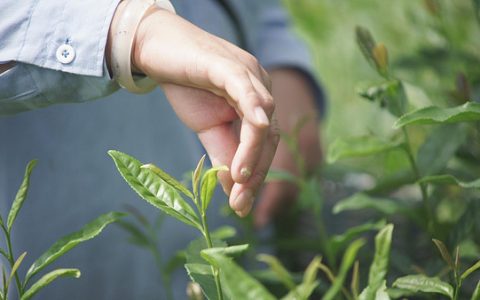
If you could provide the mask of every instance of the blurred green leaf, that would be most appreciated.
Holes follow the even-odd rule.
[[[403,115],[406,111],[408,106],[408,100],[406,92],[404,86],[402,82],[398,80],[390,80],[380,84],[376,84],[369,87],[363,90],[359,90],[359,95],[364,98],[370,101],[377,103],[381,108],[385,108],[394,116],[399,117]]]
[[[198,195],[198,187],[200,182],[201,176],[203,172],[204,162],[206,158],[206,155],[203,155],[201,159],[199,161],[193,173],[192,180],[192,184],[193,192],[196,198]]]
[[[52,271],[43,276],[36,282],[22,295],[21,300],[29,300],[35,295],[43,288],[50,284],[51,282],[60,277],[70,277],[79,278],[81,274],[78,269],[59,269]]]
[[[270,169],[265,180],[266,182],[285,181],[294,183],[298,181],[297,177],[294,175],[286,171],[280,170],[274,170]]]
[[[183,265],[186,264],[186,256],[185,251],[181,250],[183,251],[177,251],[165,264],[164,269],[165,273],[171,276],[172,273]]]
[[[124,153],[113,150],[108,152],[114,161],[120,173],[130,186],[138,195],[149,203],[168,214],[183,222],[200,230],[202,228],[197,216],[192,208],[180,195],[177,191],[152,171],[148,169],[141,168],[142,163],[134,158]]]
[[[393,284],[393,288],[394,287],[407,290],[414,292],[435,293],[442,294],[451,298],[453,297],[453,287],[449,284],[435,277],[428,277],[424,275],[409,275],[397,279]]]
[[[377,294],[381,289],[385,281],[386,273],[387,275],[390,252],[393,228],[393,224],[389,224],[382,229],[375,237],[375,251],[374,258],[369,271],[368,285],[366,289],[365,295],[365,299],[370,300],[375,300]]]
[[[480,269],[480,260],[473,265],[465,271],[462,273],[461,278],[462,280],[466,279],[469,275],[479,269]]]
[[[221,171],[229,171],[228,167],[224,166],[215,167],[210,169],[206,171],[202,178],[201,185],[201,192],[202,209],[204,213],[207,209],[213,196],[218,180],[217,174]]]
[[[458,179],[452,175],[448,174],[444,175],[442,175],[428,176],[420,179],[418,182],[421,183],[435,184],[442,185],[448,184],[453,185],[457,185],[464,188],[480,188],[480,178],[476,180],[467,182],[466,181],[462,181]]]
[[[141,166],[141,168],[149,169],[150,170],[157,175],[168,184],[182,193],[192,199],[194,198],[193,194],[181,183],[158,167],[153,164],[146,164]]]
[[[407,125],[415,125],[438,124],[454,123],[463,122],[476,121],[480,120],[480,103],[468,102],[463,105],[451,108],[442,108],[434,106],[419,109],[408,113],[399,118],[394,124],[394,128],[398,129]]]
[[[373,230],[380,230],[386,225],[386,221],[383,219],[374,223],[370,222],[353,227],[349,228],[345,233],[339,235],[335,235],[330,238],[330,244],[332,248],[332,252],[336,253],[345,247],[346,244],[355,238],[364,233]]]
[[[455,270],[456,269],[452,258],[450,253],[445,245],[442,241],[436,239],[432,239],[432,240],[438,249],[442,257],[447,264],[451,269],[451,270]]]
[[[295,289],[291,291],[285,296],[280,299],[283,300],[291,300],[308,299],[315,289],[319,284],[319,281],[313,281],[315,282],[307,283],[302,283],[295,287]],[[302,296],[299,298],[298,294]]]
[[[477,283],[476,287],[472,295],[471,300],[480,300],[480,279]]]
[[[389,300],[391,299],[386,287],[386,282],[387,281],[383,280],[380,286],[373,295],[369,296],[372,298],[367,298],[367,293],[369,293],[369,291],[368,287],[362,291],[362,292],[359,297],[359,300],[365,300],[369,299],[376,300]]]
[[[343,138],[339,138],[334,141],[329,147],[327,155],[327,163],[333,163],[340,159],[366,156],[378,154],[398,148],[401,144],[401,142],[395,141],[384,141],[377,137],[373,136],[360,136],[362,137]]]
[[[212,248],[210,249],[206,249],[201,252],[202,257],[219,269],[221,281],[227,295],[231,299],[265,299],[263,300],[275,299],[275,297],[269,293],[267,289],[235,263],[230,257],[225,256],[222,252],[230,252],[224,249],[218,249]]]
[[[111,223],[116,221],[125,215],[124,213],[110,212],[99,217],[86,225],[80,230],[70,234],[60,239],[56,242],[32,264],[25,277],[25,285],[31,278],[33,276],[47,266],[72,249],[79,244],[95,237],[102,232],[105,227]]]
[[[303,278],[303,283],[309,284],[315,282],[317,277],[318,270],[321,263],[322,258],[319,256],[315,256],[307,267],[304,273]]]
[[[337,214],[344,211],[354,210],[369,209],[373,209],[380,212],[388,215],[397,213],[401,212],[406,209],[400,205],[398,201],[386,198],[380,198],[372,197],[366,194],[362,193],[358,193],[347,198],[340,200],[333,208],[333,213]]]
[[[373,55],[373,50],[376,44],[376,43],[372,35],[368,29],[364,27],[360,26],[356,26],[355,28],[356,42],[365,58],[368,62],[373,68],[377,68],[376,67],[375,57]]]
[[[38,160],[33,160],[28,163],[26,168],[24,177],[19,189],[13,202],[7,219],[7,226],[8,232],[10,232],[13,224],[27,196],[28,192],[31,172],[36,165]]]
[[[358,239],[351,243],[345,252],[340,267],[338,274],[335,279],[332,285],[325,294],[322,299],[325,300],[331,300],[335,298],[342,288],[348,271],[354,262],[358,251],[366,242],[362,239]]]
[[[260,254],[256,256],[258,261],[266,263],[269,267],[276,275],[278,278],[284,285],[287,288],[291,291],[294,291],[296,287],[292,277],[291,275],[281,262],[275,257],[271,255],[265,254]]]
[[[428,136],[417,152],[417,163],[421,176],[426,176],[435,174],[442,171],[458,149],[464,142],[467,136],[467,132],[463,126],[455,125],[445,125],[440,127],[436,127]]]
[[[149,246],[150,242],[148,236],[143,232],[141,228],[134,224],[130,222],[122,220],[118,220],[117,225],[130,234],[128,241],[129,242],[135,245],[144,247]]]
[[[14,278],[15,274],[17,271],[27,253],[28,252],[23,252],[17,259],[11,269],[9,278],[8,279],[6,283],[5,287],[8,287],[9,286],[12,279]]]
[[[221,240],[225,240],[233,237],[237,234],[237,230],[234,227],[226,225],[218,228],[211,232],[210,233],[211,237],[215,239]]]

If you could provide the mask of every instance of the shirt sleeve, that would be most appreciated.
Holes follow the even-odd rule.
[[[32,0],[2,0],[0,4],[2,15],[0,19],[0,62],[16,61],[16,66],[0,75],[0,114],[8,114],[61,102],[79,102],[102,97],[119,88],[111,79],[105,66],[105,47],[110,23],[119,0],[92,0],[70,1]]]
[[[273,68],[284,67],[296,69],[305,75],[305,77],[310,83],[314,92],[317,105],[321,114],[325,114],[326,106],[325,95],[320,85],[319,80],[314,71],[313,66],[312,58],[305,42],[300,39],[293,30],[291,22],[287,13],[279,2],[275,0],[262,1],[262,3],[258,9],[258,30],[256,30],[254,36],[250,37],[253,47],[253,52],[260,62],[266,68]]]

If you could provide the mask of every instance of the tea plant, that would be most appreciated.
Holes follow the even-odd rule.
[[[11,284],[15,284],[18,299],[23,300],[31,299],[45,287],[55,280],[61,277],[71,277],[76,278],[80,277],[80,270],[73,268],[68,268],[56,269],[45,274],[39,279],[32,283],[34,277],[59,258],[78,245],[97,236],[107,225],[120,219],[125,214],[114,212],[108,213],[101,216],[86,225],[80,230],[63,237],[56,242],[36,260],[32,264],[24,276],[22,280],[18,271],[28,252],[24,252],[17,257],[13,249],[11,240],[14,223],[26,199],[28,193],[31,173],[37,162],[38,161],[34,160],[27,165],[24,177],[7,217],[7,223],[0,215],[0,226],[4,234],[7,249],[0,248],[0,253],[10,267],[9,273],[2,264],[2,287],[0,290],[0,300],[9,300],[13,292],[9,291]]]

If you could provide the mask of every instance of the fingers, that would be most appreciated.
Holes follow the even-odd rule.
[[[229,204],[232,208],[239,216],[244,217],[250,212],[255,196],[263,183],[274,156],[279,139],[279,135],[276,126],[269,131],[260,159],[249,180],[243,184],[235,183],[230,194]]]

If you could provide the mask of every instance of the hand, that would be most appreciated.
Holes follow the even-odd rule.
[[[307,121],[300,131],[299,140],[299,147],[302,157],[305,161],[306,171],[312,171],[319,166],[322,158],[320,143],[319,125],[318,118],[318,110],[314,102],[314,95],[310,85],[302,73],[293,69],[277,69],[270,72],[273,88],[272,92],[276,102],[276,113],[280,130],[286,133],[290,133],[300,120],[307,118]],[[281,181],[276,182],[271,182],[266,184],[261,194],[261,198],[254,212],[255,226],[262,227],[283,210],[292,205],[292,201],[297,198],[298,190],[294,184]],[[296,175],[300,175],[291,152],[283,140],[279,143],[277,151],[272,164],[272,169],[283,170]]]
[[[273,97],[270,92],[270,80],[268,75],[252,55],[229,43],[202,30],[178,16],[164,10],[152,8],[142,20],[137,31],[132,54],[133,68],[142,72],[159,83],[177,114],[184,123],[198,134],[214,165],[226,165],[230,167],[230,173],[220,175],[220,180],[224,189],[230,196],[230,206],[241,216],[245,216],[250,211],[255,195],[262,184],[272,161],[278,141],[278,134],[275,130],[272,120],[274,109]],[[118,8],[116,14],[121,14],[122,2]],[[115,28],[115,15],[111,26]]]

